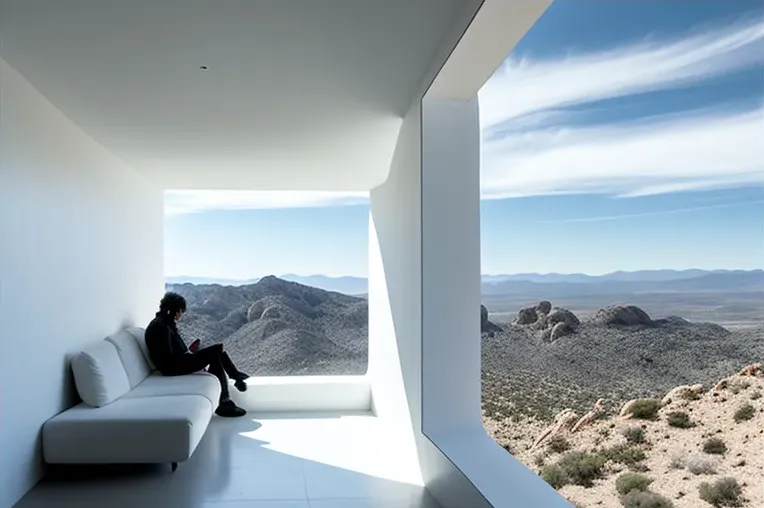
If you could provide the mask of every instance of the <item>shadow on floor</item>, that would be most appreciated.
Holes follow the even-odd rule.
[[[270,443],[244,434],[256,432],[263,424],[250,418],[227,420],[215,418],[190,461],[180,464],[176,472],[172,473],[169,465],[59,466],[50,469],[49,474],[17,504],[18,508],[58,507],[99,508],[165,507],[252,508],[435,508],[439,507],[422,487],[378,477],[286,454],[267,448]],[[296,419],[337,418],[338,415],[306,415]],[[321,440],[323,436],[318,434],[300,438]],[[256,420],[278,419],[277,414]]]

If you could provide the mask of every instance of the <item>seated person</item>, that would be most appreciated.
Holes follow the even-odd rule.
[[[180,295],[170,291],[161,299],[159,311],[145,330],[145,340],[151,359],[161,373],[165,376],[187,375],[208,368],[208,372],[216,376],[221,384],[221,394],[218,407],[215,412],[220,416],[229,417],[243,416],[246,412],[243,408],[238,407],[230,398],[226,374],[235,381],[235,387],[240,391],[245,391],[247,387],[245,381],[249,376],[236,368],[221,343],[191,352],[179,334],[176,323],[186,311],[186,300]]]

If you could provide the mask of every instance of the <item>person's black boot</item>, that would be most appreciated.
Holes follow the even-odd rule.
[[[234,377],[235,383],[234,381],[234,386],[241,392],[247,391],[247,385],[245,381],[247,379],[251,376],[243,372],[239,371],[237,375]]]
[[[239,417],[243,416],[247,413],[243,408],[236,406],[234,402],[230,400],[225,401],[221,402],[215,412],[218,416],[225,417]]]

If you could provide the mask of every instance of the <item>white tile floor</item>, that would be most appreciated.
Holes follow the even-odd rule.
[[[175,473],[170,473],[170,465],[108,468],[65,469],[65,476],[43,480],[15,506],[19,508],[56,507],[99,508],[159,507],[204,508],[439,508],[423,487],[417,468],[401,452],[401,445],[380,419],[366,415],[339,416],[335,415],[271,415],[262,418],[253,415],[240,419],[223,419],[215,417],[191,460],[181,464]]]

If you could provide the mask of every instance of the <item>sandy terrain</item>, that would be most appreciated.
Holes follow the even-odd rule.
[[[674,401],[660,410],[657,421],[647,421],[617,416],[610,416],[597,420],[575,433],[565,431],[561,434],[571,445],[570,451],[578,450],[591,452],[627,442],[621,431],[627,428],[638,426],[645,430],[646,443],[634,446],[644,451],[647,458],[639,464],[644,474],[653,480],[650,490],[672,500],[676,508],[700,508],[711,505],[700,499],[698,489],[701,482],[712,482],[723,477],[734,477],[743,487],[744,507],[764,508],[764,396],[764,375],[760,374],[756,377],[746,376],[736,387],[720,390],[716,397],[708,390],[696,401]],[[529,448],[547,425],[533,420],[514,421],[485,418],[486,429],[500,444],[508,446],[519,460],[538,473],[541,457],[547,465],[555,463],[563,454],[553,453],[543,444],[534,451]],[[622,506],[615,488],[615,480],[626,467],[608,462],[605,475],[589,488],[568,485],[560,489],[561,494],[583,508],[593,507],[618,508]],[[696,475],[684,468],[678,469],[671,462],[709,461],[717,473]],[[667,414],[676,411],[687,412],[695,426],[687,429],[670,427],[667,422]],[[701,445],[710,437],[722,438],[728,450],[722,455],[712,455],[704,452]],[[736,423],[733,416],[737,409],[745,404],[751,404],[755,410],[753,419]]]

